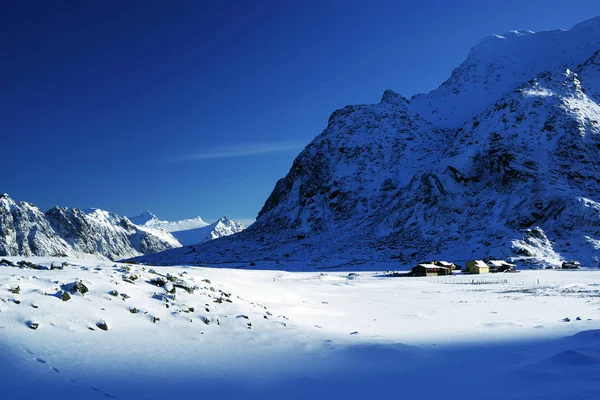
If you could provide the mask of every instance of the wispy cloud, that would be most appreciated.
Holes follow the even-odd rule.
[[[203,160],[242,157],[287,152],[292,150],[297,151],[303,148],[303,145],[297,143],[267,142],[268,143],[238,145],[225,147],[200,149],[192,153],[171,157],[167,161],[175,162],[179,162]]]

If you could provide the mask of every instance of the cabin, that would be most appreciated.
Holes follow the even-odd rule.
[[[448,275],[452,275],[452,269],[448,267],[440,266],[433,263],[422,263],[412,268],[411,276],[435,276]]]
[[[514,271],[517,265],[509,263],[503,260],[489,260],[489,261],[485,263],[489,266],[489,272],[493,273],[506,272]]]
[[[489,267],[486,263],[481,260],[473,260],[475,261],[470,261],[466,263],[466,267],[465,272],[471,274],[486,274],[490,272],[490,268]]]
[[[437,265],[437,266],[449,268],[452,270],[460,270],[461,268],[457,265],[453,263],[445,261],[434,261],[433,264]]]
[[[570,260],[562,263],[562,269],[579,269],[581,266],[579,262],[574,260]]]

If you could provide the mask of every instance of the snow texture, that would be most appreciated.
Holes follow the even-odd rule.
[[[559,271],[543,270],[473,277],[466,275],[423,278],[392,277],[381,272],[333,273],[311,273],[181,267],[158,267],[61,258],[8,258],[0,261],[0,372],[3,398],[62,399],[69,393],[85,399],[128,398],[159,399],[197,395],[223,398],[290,399],[440,398],[457,399],[597,399],[600,374],[598,270]]]

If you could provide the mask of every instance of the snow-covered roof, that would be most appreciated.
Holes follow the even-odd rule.
[[[436,261],[435,263],[442,266],[451,268],[454,264],[450,262],[444,261]]]
[[[515,266],[515,264],[512,264],[507,262],[503,260],[489,260],[487,263],[488,265],[497,267],[506,266]]]
[[[480,260],[473,260],[475,261],[471,261],[476,264],[473,266],[480,268],[489,268],[489,267],[484,261]]]
[[[420,267],[442,269],[450,269],[450,267],[448,267],[432,264],[434,263],[422,263],[420,264],[419,264],[415,267]]]

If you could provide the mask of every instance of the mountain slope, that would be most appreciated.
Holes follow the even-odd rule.
[[[547,70],[563,69],[569,66],[574,67],[584,62],[596,51],[600,48],[600,17],[595,18],[578,24],[568,31],[559,30],[535,32],[527,31],[512,31],[499,35],[492,35],[485,38],[472,48],[465,61],[453,71],[451,77],[438,88],[428,93],[414,96],[411,100],[411,108],[426,119],[440,126],[457,128],[474,114],[481,112],[505,93],[513,89],[519,84]]]
[[[33,255],[48,256],[63,256],[71,254],[69,245],[60,237],[56,233],[45,218],[44,213],[38,208],[31,204],[26,202],[16,203],[6,194],[0,194],[0,255],[18,255],[29,256]]]
[[[59,207],[55,207],[45,213],[33,205],[25,202],[16,203],[7,194],[0,195],[0,255],[7,256],[17,255],[28,256],[75,256],[79,257],[109,259],[113,260],[161,251],[181,246],[178,241],[166,232],[149,228],[140,228],[133,224],[126,218],[98,209],[87,211]]]
[[[252,226],[240,234],[190,248],[178,249],[140,259],[156,263],[247,262],[256,260],[303,261],[311,265],[334,264],[372,260],[394,260],[406,266],[425,259],[446,258],[461,262],[475,258],[516,256],[521,262],[537,265],[558,265],[565,258],[578,258],[583,264],[597,266],[593,258],[600,256],[600,107],[598,103],[600,90],[600,18],[594,18],[567,31],[519,32],[485,39],[474,48],[465,62],[436,91],[407,100],[387,90],[378,104],[346,107],[333,113],[326,129],[299,154],[287,175],[278,182]]]

